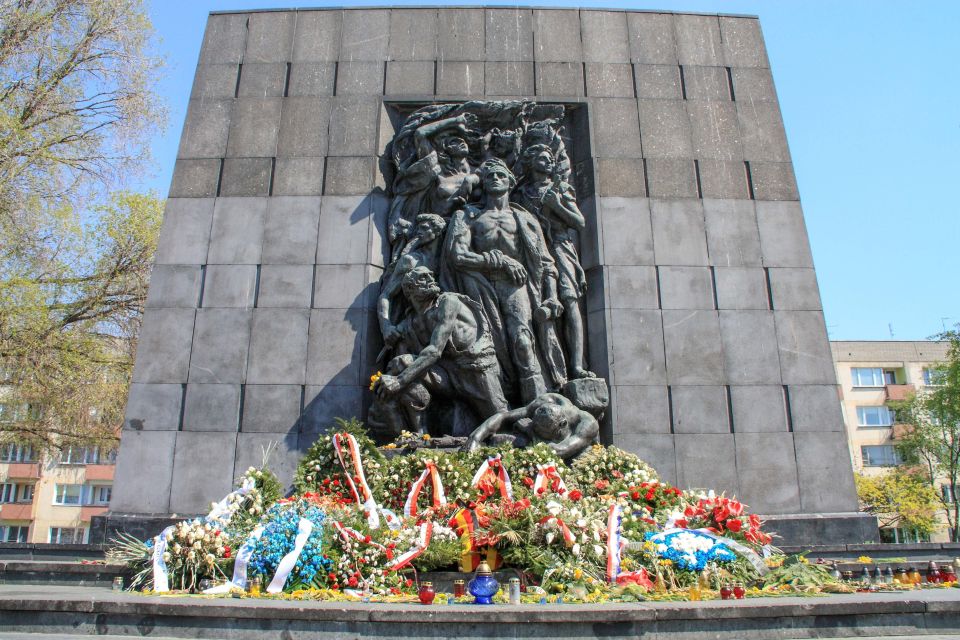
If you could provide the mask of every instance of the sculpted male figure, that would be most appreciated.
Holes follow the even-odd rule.
[[[520,437],[527,442],[516,442],[516,445],[546,443],[561,457],[566,460],[574,458],[595,442],[599,433],[599,425],[596,419],[589,413],[580,409],[566,397],[555,393],[548,393],[539,397],[525,407],[499,413],[487,419],[472,433],[463,448],[467,451],[473,451],[482,446],[503,427],[512,424],[520,433]]]

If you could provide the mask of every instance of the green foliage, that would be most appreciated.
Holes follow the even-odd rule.
[[[346,433],[354,436],[357,441],[369,485],[375,495],[379,495],[382,485],[382,474],[376,472],[387,461],[378,449],[361,422],[355,418],[348,420],[341,418],[335,418],[335,424],[325,433],[320,435],[306,453],[296,469],[293,483],[297,493],[316,493],[335,496],[345,500],[350,500],[351,496],[341,465],[333,444],[333,434],[338,433]],[[344,455],[348,465],[352,464],[349,452],[345,450]]]
[[[793,587],[819,587],[836,582],[828,566],[811,563],[807,560],[805,554],[786,557],[780,567],[775,568],[765,575],[763,581],[765,587],[787,585]]]
[[[887,473],[877,476],[855,475],[856,488],[862,511],[875,515],[878,519],[882,527],[899,527],[928,535],[937,529],[938,495],[924,478],[918,474],[902,468],[895,468]]]

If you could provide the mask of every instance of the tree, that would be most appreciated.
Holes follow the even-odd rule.
[[[878,476],[868,476],[861,474],[855,474],[855,482],[861,511],[875,515],[883,528],[893,527],[906,529],[922,535],[929,535],[937,529],[937,512],[939,506],[936,493],[921,475],[902,468],[895,468],[889,472]]]
[[[908,427],[896,445],[905,461],[918,466],[931,486],[936,487],[938,480],[949,489],[936,494],[946,513],[953,541],[960,541],[958,525],[960,470],[960,331],[952,330],[939,334],[933,338],[948,342],[947,359],[931,369],[931,375],[938,384],[925,387],[903,402],[894,404],[901,422]]]

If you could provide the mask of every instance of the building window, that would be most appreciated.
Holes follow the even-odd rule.
[[[873,427],[889,427],[893,425],[894,419],[894,413],[887,406],[857,406],[858,426],[870,428]]]
[[[112,493],[112,486],[106,485],[96,485],[91,487],[91,503],[94,505],[106,505],[109,503]]]
[[[861,446],[861,454],[863,462],[863,466],[896,466],[902,463],[902,458],[893,445],[873,445],[871,446]]]
[[[80,505],[82,502],[83,485],[75,484],[57,484],[55,487],[54,505]]]
[[[5,483],[0,486],[0,503],[28,503],[32,502],[34,493],[34,484],[30,483],[19,484],[17,483]]]
[[[85,542],[86,528],[74,528],[50,527],[49,542],[60,544],[82,544]]]
[[[103,450],[99,447],[93,446],[71,446],[61,451],[60,460],[60,464],[65,465],[108,464],[115,464],[116,458],[116,449]]]
[[[29,525],[0,525],[0,542],[17,542],[24,543],[28,541]]]
[[[851,369],[853,387],[881,387],[885,385],[885,378],[883,368],[859,368],[855,367]]]
[[[935,368],[924,368],[922,372],[923,384],[929,386],[940,386],[946,383],[946,374],[943,369]]]
[[[32,446],[12,443],[10,443],[0,446],[0,463],[28,463],[35,462],[36,458]]]
[[[952,503],[954,500],[954,495],[950,484],[944,484],[940,486],[942,500],[946,503]]]
[[[921,534],[914,530],[899,528],[880,528],[880,538],[882,543],[894,543],[899,544],[929,542],[929,534]]]

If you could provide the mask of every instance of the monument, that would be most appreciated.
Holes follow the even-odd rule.
[[[859,515],[815,274],[775,90],[756,17],[564,9],[494,8],[422,9],[329,9],[210,14],[172,181],[131,387],[110,514],[101,526],[148,530],[172,514],[198,514],[250,465],[259,464],[263,445],[280,442],[270,465],[287,481],[300,455],[338,417],[360,416],[381,439],[406,431],[452,437],[467,449],[492,441],[547,442],[568,458],[596,439],[638,454],[672,484],[724,489],[767,517],[786,542],[860,542],[877,537],[875,522]]]

